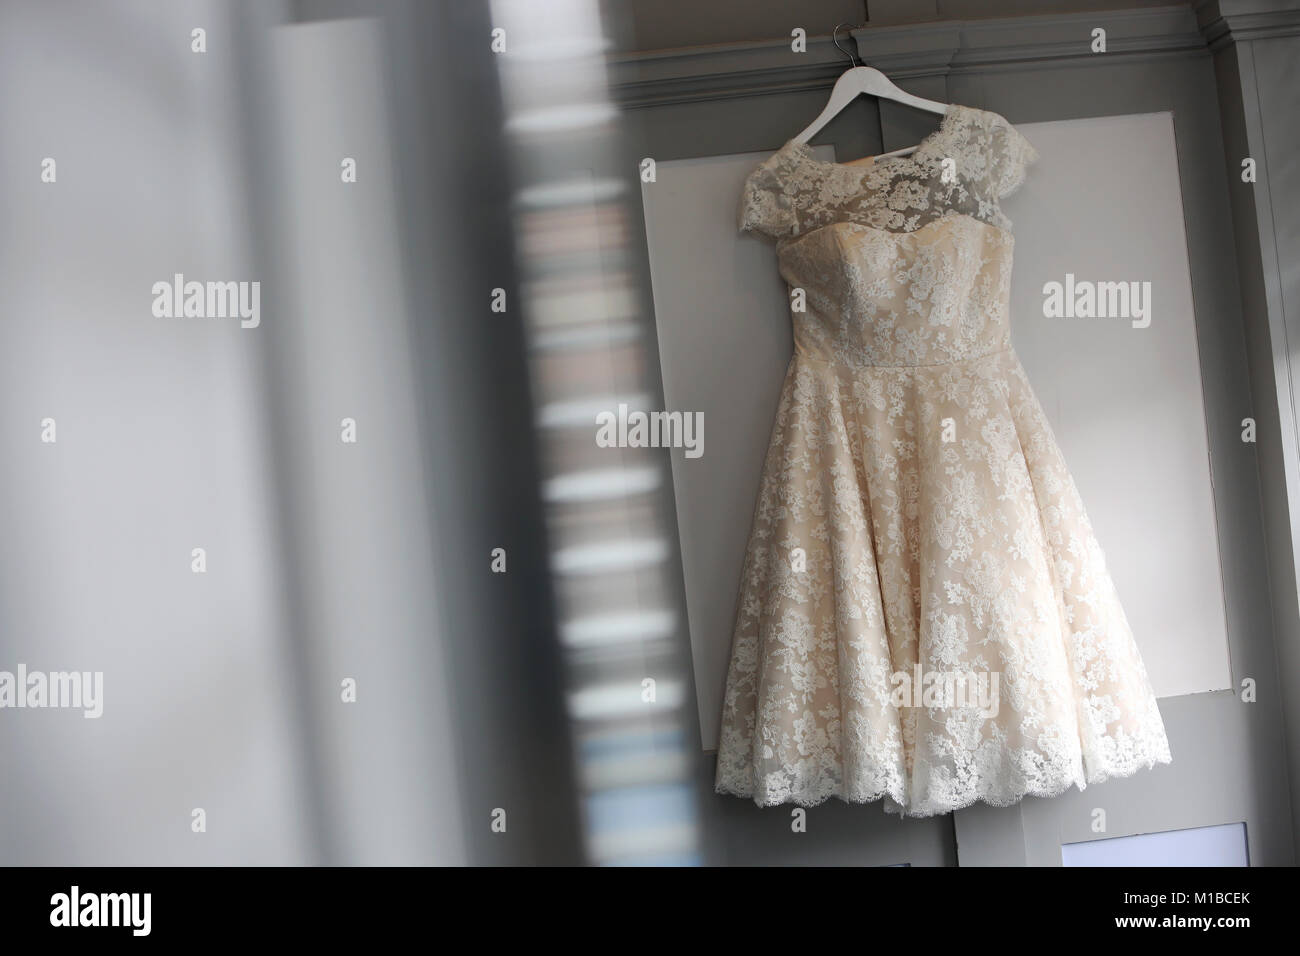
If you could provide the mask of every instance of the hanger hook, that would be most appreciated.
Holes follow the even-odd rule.
[[[849,57],[852,66],[855,67],[861,65],[854,54],[840,46],[838,38],[838,32],[841,27],[855,28],[854,24],[843,23],[838,25],[834,28],[832,36],[833,42],[836,47],[840,52]]]

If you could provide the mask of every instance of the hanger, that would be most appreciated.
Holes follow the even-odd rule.
[[[906,92],[894,84],[887,76],[877,69],[859,64],[854,54],[840,47],[837,34],[840,28],[850,24],[840,24],[835,27],[832,37],[836,48],[849,57],[853,66],[838,78],[832,90],[828,103],[819,116],[795,138],[796,142],[805,143],[859,95],[864,94],[891,100],[913,107],[942,115],[948,111],[948,104],[922,98]],[[911,146],[873,157],[877,160],[888,157],[907,155],[917,150],[919,146]]]

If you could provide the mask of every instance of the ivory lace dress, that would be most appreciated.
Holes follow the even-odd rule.
[[[912,156],[853,166],[818,161],[807,146],[790,140],[748,175],[739,207],[739,228],[775,240],[781,276],[807,299],[792,310],[795,347],[776,412],[743,569],[721,725],[715,790],[751,798],[759,805],[885,801],[885,809],[913,817],[946,813],[977,801],[1006,806],[1027,795],[1050,796],[1171,760],[1165,731],[1145,669],[1077,490],[1012,345],[1007,311],[1014,236],[998,202],[1019,186],[1037,151],[1001,115],[953,105]],[[997,675],[997,707],[973,706],[970,696],[900,698],[900,673],[920,685],[922,675],[955,675]]]

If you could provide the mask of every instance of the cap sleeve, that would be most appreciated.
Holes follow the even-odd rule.
[[[994,196],[999,199],[1007,197],[1017,190],[1025,180],[1028,167],[1040,158],[1036,148],[1004,118],[999,117],[991,136],[990,178]]]
[[[793,208],[790,196],[786,194],[782,182],[775,169],[775,155],[757,166],[746,179],[742,187],[737,217],[738,230],[742,233],[749,232],[775,239],[792,233],[795,221]]]

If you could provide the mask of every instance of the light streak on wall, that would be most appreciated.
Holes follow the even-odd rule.
[[[516,183],[515,214],[521,284],[545,481],[543,489],[565,660],[568,713],[572,719],[587,855],[598,864],[690,864],[699,862],[698,817],[694,792],[690,679],[673,528],[667,506],[669,464],[667,450],[598,446],[596,415],[620,406],[649,411],[656,389],[647,371],[653,342],[635,269],[627,209],[635,176],[621,168],[616,138],[618,114],[608,97],[603,56],[610,45],[599,5],[591,0],[559,0],[542,4],[519,0],[497,0],[492,5],[493,29],[504,30],[500,64],[508,141]]]

